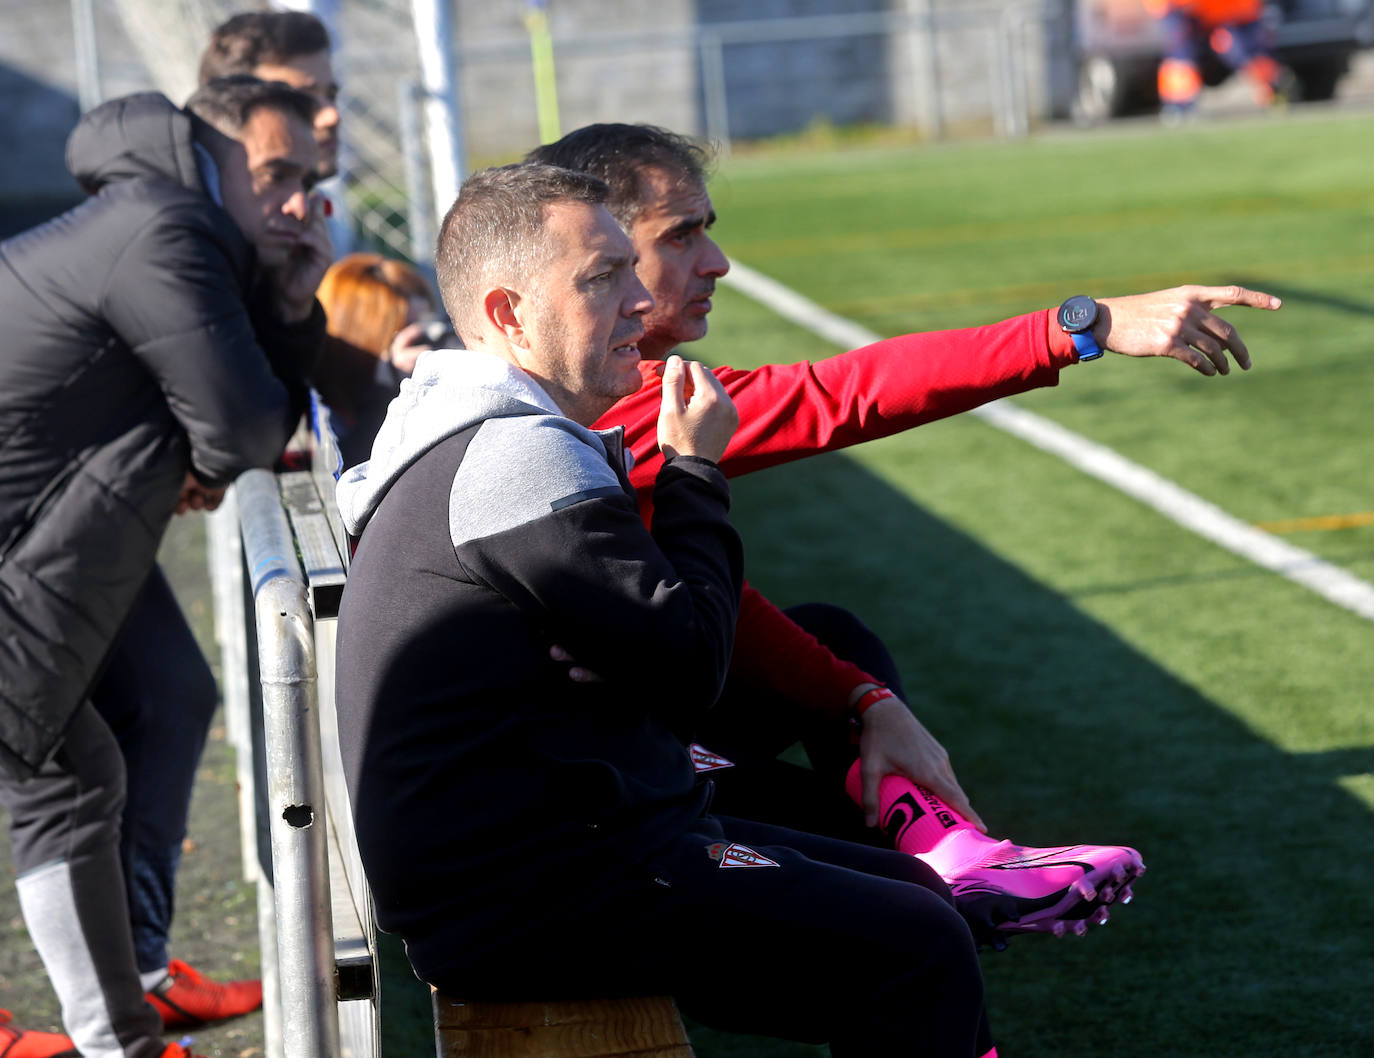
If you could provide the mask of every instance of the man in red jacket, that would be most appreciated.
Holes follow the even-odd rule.
[[[1122,899],[1144,867],[1136,851],[1116,845],[1030,849],[988,837],[950,767],[949,755],[906,706],[895,664],[881,642],[850,613],[817,603],[783,612],[745,585],[730,679],[709,724],[695,731],[700,769],[714,772],[720,811],[855,838],[858,818],[846,818],[838,787],[845,783],[869,827],[879,825],[898,847],[921,856],[949,882],[967,918],[984,939],[997,943],[998,931],[1083,932],[1089,921],[1106,921],[1106,905]],[[1062,306],[979,328],[902,336],[813,363],[715,370],[740,412],[740,426],[719,464],[730,477],[891,434],[966,410],[1003,396],[1057,383],[1060,370],[1111,350],[1127,356],[1172,356],[1205,375],[1229,373],[1228,352],[1246,370],[1250,357],[1234,328],[1210,311],[1228,303],[1275,309],[1277,298],[1239,288],[1189,287],[1112,299],[1071,298]],[[653,512],[648,488],[663,461],[654,437],[663,360],[677,345],[705,337],[714,285],[730,266],[708,232],[716,217],[705,184],[710,155],[688,139],[649,125],[591,125],[531,152],[527,159],[593,173],[612,186],[609,208],[630,235],[639,257],[638,272],[655,299],[640,346],[643,387],[599,419],[598,428],[623,425],[635,462],[631,474],[646,521]],[[800,737],[815,770],[788,768],[774,758]],[[596,677],[569,660],[573,679]]]

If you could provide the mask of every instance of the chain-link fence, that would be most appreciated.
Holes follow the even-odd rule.
[[[432,97],[421,61],[421,44],[434,44],[434,10],[452,26],[448,49],[440,49],[451,65],[453,127],[463,130],[455,155],[477,165],[516,159],[553,129],[567,130],[592,121],[648,121],[711,139],[727,151],[736,142],[793,133],[819,126],[902,126],[932,138],[957,130],[1019,134],[1048,109],[1056,73],[1051,57],[1065,31],[1067,4],[1024,0],[783,0],[551,0],[541,5],[552,44],[553,72],[539,96],[531,53],[531,0],[297,0],[288,6],[314,8],[332,26],[343,119],[342,175],[332,191],[348,208],[358,243],[427,264],[451,162],[432,163],[425,110]],[[6,21],[44,44],[46,66],[85,107],[102,98],[153,86],[179,101],[194,88],[197,59],[212,28],[238,9],[267,5],[226,0],[69,0],[70,10],[43,0],[0,0]],[[29,48],[0,46],[0,64],[18,61],[8,53]]]
[[[348,209],[356,242],[428,266],[437,218],[451,199],[461,167],[516,159],[542,138],[595,121],[647,121],[711,139],[720,147],[822,127],[891,126],[928,138],[971,133],[1019,135],[1083,94],[1079,69],[1102,63],[1079,22],[1104,5],[1059,0],[706,0],[291,0],[288,6],[315,9],[333,28],[343,119],[342,177],[330,191]],[[266,4],[249,0],[0,0],[0,88],[6,93],[14,142],[27,151],[35,129],[59,127],[63,139],[79,110],[99,99],[155,85],[177,100],[193,89],[197,60],[211,29],[235,10]],[[0,150],[0,198],[15,182],[65,187],[58,143],[51,177],[37,175],[25,155]],[[1273,8],[1293,15],[1338,7],[1346,20],[1374,8],[1367,0],[1295,0]],[[537,30],[546,31],[543,79],[536,74]],[[1149,23],[1141,0],[1123,0],[1118,7]],[[1294,23],[1291,32],[1332,21]]]

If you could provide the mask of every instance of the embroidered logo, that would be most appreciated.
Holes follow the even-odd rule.
[[[779,864],[747,847],[736,843],[716,842],[707,847],[708,856],[717,861],[720,868],[768,867],[779,867]]]
[[[697,743],[693,743],[688,747],[694,767],[694,773],[699,774],[720,769],[734,767],[734,763],[714,753]]]

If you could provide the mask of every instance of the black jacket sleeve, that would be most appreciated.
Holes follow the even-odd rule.
[[[105,318],[156,379],[190,442],[193,470],[207,484],[225,483],[247,468],[272,465],[291,434],[306,403],[305,371],[323,339],[324,319],[317,303],[310,319],[292,327],[274,320],[259,298],[252,313],[229,245],[204,209],[180,204],[167,208],[136,234],[112,270],[100,303]]]
[[[539,485],[543,491],[527,507],[535,516],[495,533],[456,543],[456,556],[470,575],[492,586],[583,664],[608,682],[632,689],[671,722],[710,706],[718,696],[730,663],[743,576],[742,543],[727,519],[729,488],[719,469],[707,460],[680,458],[669,462],[660,473],[654,534],[640,520],[635,502],[605,466],[608,483],[550,499],[547,490],[562,491],[554,466]]]

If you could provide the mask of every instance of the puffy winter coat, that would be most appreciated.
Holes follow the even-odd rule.
[[[249,467],[272,465],[298,419],[306,392],[301,375],[319,349],[324,323],[319,306],[306,323],[284,326],[253,293],[254,259],[251,246],[206,189],[193,138],[195,119],[150,92],[112,101],[87,114],[68,140],[68,167],[93,197],[54,220],[0,243],[0,765],[23,777],[49,757],[96,674],[152,564],[189,468],[205,484],[224,484]]]

